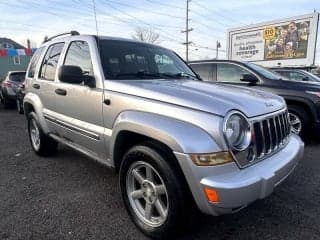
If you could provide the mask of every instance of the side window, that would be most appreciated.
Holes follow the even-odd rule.
[[[297,72],[290,72],[290,80],[300,81],[304,81],[302,80],[308,76],[306,76],[304,74]]]
[[[222,82],[236,82],[240,83],[241,82],[240,79],[241,79],[243,74],[251,74],[250,72],[243,68],[237,65],[225,63],[217,63],[217,81]]]
[[[36,67],[40,57],[43,51],[43,47],[40,47],[34,54],[30,62],[27,75],[29,78],[33,78],[35,75]]]
[[[275,72],[284,77],[287,79],[290,79],[290,72],[286,71],[275,71]]]
[[[40,77],[42,79],[52,81],[54,80],[57,66],[61,54],[62,48],[63,50],[64,43],[58,43],[50,46],[47,51],[41,66]]]
[[[93,70],[90,52],[88,43],[83,41],[74,41],[73,43],[72,41],[68,49],[64,63],[64,65],[68,65],[79,66],[82,70],[83,74],[93,76]]]
[[[194,64],[190,66],[196,73],[200,75],[201,78],[205,81],[214,81],[213,76],[213,74],[214,64]]]

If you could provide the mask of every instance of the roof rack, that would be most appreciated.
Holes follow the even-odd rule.
[[[80,33],[76,31],[69,31],[71,32],[67,32],[55,35],[51,37],[44,40],[43,43],[50,41],[56,38],[64,35],[68,35],[70,34],[71,36],[80,35]]]

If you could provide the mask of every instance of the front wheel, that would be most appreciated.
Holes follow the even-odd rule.
[[[293,105],[291,106],[292,105],[288,106],[289,116],[291,127],[292,132],[299,135],[303,138],[305,139],[306,138],[308,133],[309,133],[310,127],[310,119],[307,113],[302,107]]]
[[[49,156],[55,154],[57,150],[58,144],[57,142],[50,137],[44,134],[44,133],[41,128],[37,117],[35,113],[31,112],[28,116],[28,130],[30,142],[33,149],[36,154],[42,156]]]
[[[123,199],[127,210],[134,223],[142,232],[151,237],[156,238],[164,238],[175,232],[185,222],[187,215],[186,214],[188,207],[186,206],[189,195],[185,189],[186,189],[178,174],[174,165],[170,164],[170,160],[166,154],[147,145],[139,145],[132,148],[125,154],[120,170],[120,186]],[[183,194],[185,194],[185,199]]]

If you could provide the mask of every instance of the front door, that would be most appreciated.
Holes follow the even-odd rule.
[[[64,138],[90,151],[99,157],[105,159],[106,156],[104,140],[104,133],[102,109],[103,105],[103,89],[87,86],[84,82],[80,84],[65,83],[58,80],[57,86],[55,90],[56,98],[56,114],[57,124],[59,127],[58,134]],[[83,74],[94,78],[94,74],[92,64],[89,45],[86,41],[72,41],[67,50],[63,65],[79,66],[82,70]]]

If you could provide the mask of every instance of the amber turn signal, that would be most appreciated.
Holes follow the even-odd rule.
[[[219,196],[216,190],[206,187],[205,186],[204,191],[209,202],[216,203],[220,202],[219,201]]]
[[[191,158],[194,163],[199,166],[211,166],[224,164],[233,161],[233,157],[231,156],[230,152],[216,152],[218,153],[202,154],[196,154],[190,155]]]

